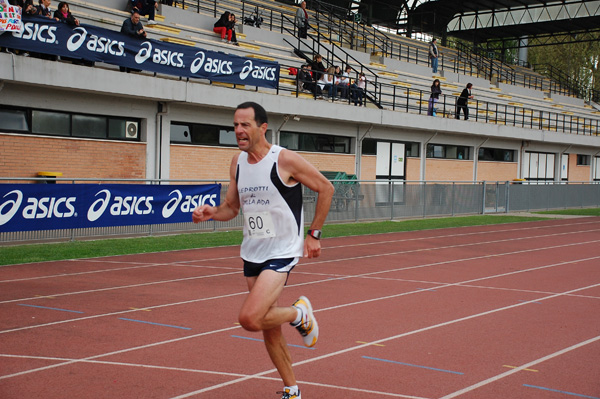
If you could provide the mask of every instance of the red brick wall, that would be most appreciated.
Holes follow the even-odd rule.
[[[420,165],[421,159],[419,158],[408,158],[407,156],[406,161],[406,180],[409,181],[419,181],[420,179]]]
[[[146,143],[140,143],[48,137],[0,134],[0,176],[7,177],[35,177],[39,171],[62,172],[64,177],[91,178],[145,178],[146,153],[145,155]]]
[[[300,152],[299,154],[301,155],[320,171],[340,171],[349,174],[356,174],[355,169],[355,158],[354,154],[338,154],[316,153]]]
[[[170,176],[173,179],[202,179],[229,180],[229,167],[233,156],[240,151],[236,148],[209,147],[203,146],[181,145],[171,145],[170,162],[171,171]],[[341,171],[351,174],[355,173],[354,155],[349,155],[314,153],[300,152],[298,153],[319,170],[326,171]]]
[[[430,181],[473,181],[473,161],[469,160],[458,160],[434,159],[428,158],[426,162],[426,173],[425,180]]]
[[[501,162],[483,161],[479,161],[478,166],[477,181],[511,181],[514,179],[518,178],[518,164],[515,162]]]
[[[361,159],[361,180],[376,180],[376,155],[363,155]]]
[[[170,145],[170,179],[204,179],[229,180],[229,167],[233,156],[240,151],[236,148],[228,148],[186,145]]]
[[[568,181],[572,181],[576,182],[583,181],[590,181],[590,165],[577,165],[577,154],[569,154],[568,163]]]

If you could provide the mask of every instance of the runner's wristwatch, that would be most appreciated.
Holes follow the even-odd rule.
[[[320,230],[314,229],[310,229],[312,230],[308,230],[307,235],[308,235],[318,240],[320,240],[322,235],[322,231]]]

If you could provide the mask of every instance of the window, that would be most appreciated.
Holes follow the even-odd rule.
[[[362,145],[362,155],[376,155],[377,140],[368,138],[363,140]],[[406,157],[420,157],[420,147],[419,143],[409,142],[405,142],[406,153]]]
[[[213,125],[175,122],[171,124],[170,139],[171,143],[194,144],[201,145],[224,146],[238,146],[233,127],[229,127]]]
[[[509,162],[515,162],[515,150],[509,150],[490,148],[480,148],[478,154],[478,160],[483,161]]]
[[[79,136],[83,137],[98,138],[105,138],[107,135],[107,121],[105,117],[92,116],[82,115],[72,115],[72,123],[73,131],[77,132]]]
[[[70,115],[66,113],[52,112],[33,110],[32,113],[32,133],[45,134],[61,136],[71,136],[70,125]]]
[[[139,119],[135,118],[125,118],[97,115],[93,115],[36,109],[16,108],[0,105],[0,131],[29,133],[42,135],[89,138],[127,140],[139,141],[138,129]]]
[[[427,158],[454,159],[465,160],[470,159],[470,147],[462,146],[449,145],[433,144],[427,144]]]
[[[299,133],[289,132],[281,132],[280,137],[280,145],[285,148],[298,151],[320,152],[333,153],[340,153],[349,154],[350,152],[351,139],[346,137],[318,134]]]
[[[406,157],[419,157],[420,155],[420,147],[419,143],[406,143]]]
[[[591,163],[591,158],[589,155],[585,155],[577,154],[577,166],[589,166]]]
[[[13,131],[17,132],[24,131],[29,131],[29,124],[28,124],[26,111],[22,110],[0,109],[0,130]]]

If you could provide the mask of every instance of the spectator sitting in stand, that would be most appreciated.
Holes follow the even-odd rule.
[[[154,21],[155,17],[155,13],[158,8],[158,3],[154,0],[130,0],[132,7],[132,12],[137,11],[141,17],[141,15],[148,16],[148,25],[154,25],[157,23]]]
[[[317,83],[320,87],[323,93],[327,90],[327,97],[332,98],[334,94],[335,76],[334,78],[335,72],[335,68],[332,66],[327,69],[326,73],[323,74]]]
[[[348,96],[348,91],[350,83],[350,77],[349,79],[351,68],[350,66],[346,66],[345,71],[339,76],[339,80],[337,84],[338,85],[338,89],[340,93],[340,98],[346,99],[350,98]],[[338,70],[336,70],[336,74],[339,74]]]
[[[238,46],[240,45],[237,41],[235,29],[235,25],[237,21],[236,18],[235,14],[231,13],[229,16],[229,22],[227,26],[227,28],[231,30],[231,44]]]
[[[54,18],[71,26],[79,26],[80,24],[79,20],[72,15],[70,11],[69,6],[67,2],[60,2],[57,9],[54,13]]]
[[[298,80],[298,84],[301,90],[305,92],[310,92],[314,96],[318,98],[322,98],[322,92],[320,87],[316,83],[313,79],[311,72],[311,68],[310,64],[304,64],[298,72],[297,78]]]
[[[141,39],[146,38],[147,35],[140,20],[140,15],[138,11],[133,11],[131,17],[124,20],[121,28],[121,32],[131,37]],[[141,70],[124,67],[120,67],[120,71],[129,73],[130,71],[138,72]]]
[[[315,81],[319,81],[326,70],[322,62],[322,57],[320,54],[316,54],[311,64],[312,71],[313,77]]]
[[[230,12],[226,11],[221,15],[220,19],[215,22],[213,30],[216,33],[221,35],[222,42],[226,42],[231,43],[233,33],[230,27]]]
[[[364,72],[360,72],[358,80],[351,84],[350,88],[355,106],[360,105],[358,106],[363,106],[364,91],[366,88],[366,78]]]

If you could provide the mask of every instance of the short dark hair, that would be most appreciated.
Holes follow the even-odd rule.
[[[264,123],[268,123],[268,119],[266,111],[262,106],[254,102],[245,102],[237,106],[236,111],[240,109],[245,109],[252,108],[255,114],[254,119],[257,125],[260,126]]]
[[[468,83],[466,87],[470,89],[471,87],[472,89],[473,84],[472,83]]]

